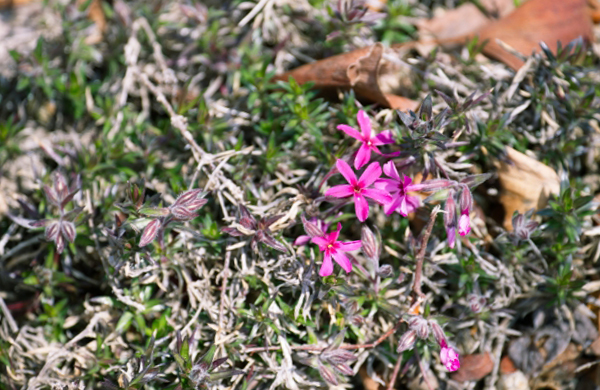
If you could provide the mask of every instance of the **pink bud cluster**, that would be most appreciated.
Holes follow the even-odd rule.
[[[420,316],[412,316],[408,321],[409,328],[400,339],[397,351],[399,353],[412,349],[418,339],[427,339],[431,331],[437,343],[440,345],[440,360],[449,371],[457,371],[460,367],[460,361],[458,352],[453,348],[448,345],[445,335],[441,327],[435,321],[427,320]]]

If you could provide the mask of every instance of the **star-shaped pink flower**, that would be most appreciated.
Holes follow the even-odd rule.
[[[337,230],[330,233],[325,233],[324,236],[318,237],[314,237],[310,240],[314,243],[317,244],[320,250],[325,253],[323,262],[319,271],[319,275],[323,277],[330,276],[333,272],[333,265],[332,258],[348,273],[352,271],[352,264],[350,260],[344,253],[360,249],[361,245],[361,241],[339,242],[337,240],[342,227],[341,223],[338,223]]]
[[[420,197],[408,195],[408,192],[418,191],[422,189],[423,185],[412,185],[412,178],[399,174],[396,167],[391,160],[384,165],[383,169],[384,173],[391,179],[378,179],[375,183],[375,187],[382,189],[390,193],[393,199],[390,203],[384,205],[384,210],[387,215],[391,215],[395,211],[405,217],[416,209],[420,204]]]
[[[355,157],[354,164],[355,169],[359,169],[365,165],[370,161],[371,151],[389,157],[398,155],[399,152],[384,154],[380,152],[377,146],[394,143],[393,135],[391,131],[387,130],[373,136],[371,124],[367,114],[362,110],[358,110],[357,119],[361,132],[348,125],[341,125],[337,126],[337,129],[343,131],[348,135],[362,142],[362,143]]]
[[[332,187],[325,192],[325,196],[331,196],[339,198],[354,197],[356,216],[362,223],[368,218],[369,212],[369,206],[366,197],[370,198],[384,205],[392,201],[392,198],[389,193],[381,189],[369,188],[381,175],[382,171],[378,162],[374,162],[369,165],[358,180],[355,174],[351,168],[345,161],[338,159],[336,165],[339,171],[349,183],[348,185],[340,185]]]

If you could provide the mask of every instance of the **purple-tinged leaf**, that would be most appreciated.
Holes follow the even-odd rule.
[[[209,374],[209,380],[211,381],[215,381],[227,378],[233,376],[237,375],[241,375],[245,373],[244,371],[231,369],[231,370],[222,371]]]
[[[30,226],[35,228],[39,227],[43,227],[46,226],[52,222],[49,220],[40,220],[38,221],[34,221],[30,222]]]
[[[261,221],[261,224],[265,227],[263,228],[267,228],[273,224],[284,216],[284,215],[279,214],[281,215],[277,215],[269,217]]]
[[[248,210],[247,208],[242,205],[240,207],[240,216],[239,223],[244,227],[247,229],[252,230],[256,230],[257,228],[257,223],[255,218],[251,214]]]
[[[420,191],[431,192],[436,191],[450,187],[456,185],[456,182],[450,180],[442,179],[432,179],[434,180],[430,180],[417,184],[411,185],[413,191]]]
[[[281,252],[285,253],[289,252],[288,251],[287,247],[275,239],[270,235],[262,232],[263,231],[259,231],[256,236],[257,240],[270,247]],[[262,233],[264,234],[259,234]]]
[[[77,207],[63,215],[63,220],[65,220],[74,221],[84,209],[83,207]]]
[[[492,175],[491,173],[486,173],[484,174],[471,175],[461,180],[460,183],[463,184],[467,185],[469,188],[473,188],[481,184],[493,176]]]
[[[47,201],[57,206],[61,205],[58,199],[58,196],[54,189],[44,184],[43,188]]]
[[[144,247],[153,241],[156,237],[159,231],[162,222],[158,219],[153,219],[145,228],[142,234],[139,244],[140,247]]]
[[[79,191],[79,189],[77,189],[74,191],[69,193],[61,202],[60,207],[63,208],[68,204]]]
[[[54,222],[51,223],[46,227],[45,232],[45,236],[47,240],[51,241],[55,241],[57,236],[60,232],[60,222]]]
[[[67,240],[72,243],[75,240],[76,236],[76,232],[75,225],[71,222],[66,221],[62,221],[61,224],[61,229],[62,233]]]
[[[232,236],[237,237],[245,236],[247,235],[232,227],[224,227],[220,229],[222,230],[221,231],[226,233]]]
[[[226,357],[221,358],[217,359],[212,362],[212,368],[210,369],[215,369],[219,367],[221,365],[226,362],[228,358]]]
[[[393,273],[393,269],[391,265],[387,264],[385,264],[380,267],[377,273],[380,277],[385,279],[386,278],[390,277]]]

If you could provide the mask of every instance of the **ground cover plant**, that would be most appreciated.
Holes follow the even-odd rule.
[[[376,389],[585,389],[598,387],[600,221],[597,210],[600,187],[600,87],[598,50],[589,39],[544,44],[532,56],[517,55],[504,63],[484,57],[486,43],[473,36],[460,46],[425,49],[412,43],[393,53],[384,46],[419,40],[419,24],[439,10],[472,5],[485,11],[481,2],[389,0],[377,10],[357,1],[94,1],[80,2],[51,1],[28,5],[39,36],[27,47],[10,48],[0,80],[0,389],[183,389],[214,388],[259,389],[353,388]],[[337,63],[331,74],[305,72],[299,80],[284,73],[307,63],[320,70]],[[386,70],[400,65],[396,88],[391,94]]]

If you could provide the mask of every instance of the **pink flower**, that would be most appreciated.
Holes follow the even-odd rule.
[[[412,179],[403,175],[400,176],[395,165],[391,160],[383,166],[384,173],[392,179],[378,179],[375,184],[375,187],[389,192],[393,198],[392,202],[384,205],[384,210],[387,215],[391,215],[395,211],[405,217],[416,209],[420,204],[420,197],[408,195],[408,192],[417,191],[422,189],[423,185],[412,185]]]
[[[317,244],[320,250],[325,253],[323,262],[319,271],[319,275],[323,277],[330,276],[333,272],[333,268],[332,257],[347,273],[351,272],[352,268],[351,262],[344,252],[354,251],[360,249],[361,245],[361,241],[339,242],[337,240],[342,227],[340,222],[338,223],[336,232],[326,233],[321,237],[314,237],[310,240],[314,243]]]
[[[377,146],[394,143],[392,131],[388,130],[384,131],[372,137],[372,129],[370,121],[367,115],[363,110],[358,110],[357,119],[361,132],[347,125],[339,125],[336,129],[343,131],[348,135],[362,142],[354,161],[354,167],[358,170],[370,161],[371,151],[384,156],[394,156],[399,154],[398,152],[389,154],[384,154],[380,152]]]
[[[366,197],[370,198],[384,205],[392,201],[392,198],[389,193],[383,190],[374,188],[369,188],[382,174],[381,168],[378,162],[374,162],[369,165],[358,180],[355,174],[351,168],[345,161],[338,159],[336,165],[339,171],[349,183],[348,185],[340,185],[332,187],[325,192],[325,196],[332,196],[338,198],[354,197],[356,216],[362,223],[368,218],[369,210],[369,206]]]
[[[452,348],[448,346],[445,340],[442,340],[441,344],[440,359],[441,361],[449,371],[455,371],[459,369],[460,365],[459,354]]]
[[[460,198],[461,214],[458,225],[460,235],[463,236],[468,235],[471,229],[470,226],[470,218],[469,213],[472,206],[472,196],[470,191],[468,187],[464,186],[462,190]]]

